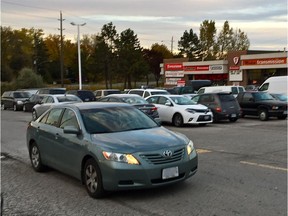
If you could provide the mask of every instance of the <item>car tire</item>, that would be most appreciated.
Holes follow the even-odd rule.
[[[235,122],[239,119],[237,118],[229,118],[229,121],[231,122]]]
[[[103,188],[102,175],[100,169],[98,165],[94,159],[91,158],[86,161],[83,171],[83,181],[85,185],[85,187],[89,195],[90,196],[94,198],[100,198],[104,196],[105,192],[105,191]]]
[[[16,104],[13,105],[13,110],[16,111],[18,111],[18,108]]]
[[[38,146],[34,141],[30,146],[29,150],[29,154],[31,163],[34,170],[38,172],[41,172],[45,170],[45,166],[42,164],[40,151]]]
[[[263,109],[261,109],[260,111],[259,109],[258,115],[260,120],[263,121],[267,121],[268,119],[268,114],[267,110]]]
[[[284,120],[288,117],[285,115],[281,116],[278,116],[278,119],[280,120]]]
[[[173,116],[173,120],[172,121],[174,126],[179,127],[183,126],[183,118],[181,114],[177,113]]]
[[[37,114],[36,110],[32,110],[32,119],[35,120],[37,119]]]

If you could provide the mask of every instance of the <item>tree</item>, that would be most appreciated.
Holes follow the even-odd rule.
[[[122,74],[124,75],[125,79],[124,84],[124,88],[126,88],[126,83],[127,81],[128,88],[132,88],[132,83],[131,85],[132,78],[132,74],[134,77],[134,81],[137,77],[139,79],[145,72],[141,66],[143,63],[142,48],[141,48],[139,40],[136,34],[134,34],[134,31],[130,29],[127,29],[122,32],[121,33],[118,40],[116,40],[117,57],[118,63],[118,71]]]
[[[32,69],[28,68],[24,68],[19,72],[19,76],[16,78],[15,83],[16,88],[33,88],[42,87],[44,86],[42,77],[34,72]]]
[[[201,59],[202,61],[207,60],[205,59],[212,60],[213,58],[213,46],[215,43],[215,38],[216,32],[215,21],[209,20],[211,21],[205,20],[204,20],[200,26],[200,36],[201,54]]]
[[[195,34],[191,28],[189,32],[186,30],[181,38],[178,42],[178,48],[180,52],[180,54],[185,55],[191,61],[197,60],[201,57],[199,55],[201,50],[200,47],[200,42],[196,33]]]
[[[248,50],[250,46],[250,42],[248,38],[247,34],[246,34],[239,29],[235,29],[233,36],[231,40],[231,50]]]

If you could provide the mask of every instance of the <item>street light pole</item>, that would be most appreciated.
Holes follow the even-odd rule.
[[[82,90],[82,79],[81,64],[81,58],[80,43],[80,26],[83,26],[87,23],[79,24],[75,24],[74,22],[71,22],[71,25],[75,26],[76,25],[77,27],[77,33],[78,31],[77,35],[79,36],[77,36],[78,52],[78,58],[79,74],[79,90]]]

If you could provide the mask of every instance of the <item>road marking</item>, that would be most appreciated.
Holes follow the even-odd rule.
[[[250,162],[244,161],[240,161],[240,163],[249,165],[262,167],[265,168],[273,169],[277,170],[286,171],[287,173],[288,169],[286,168],[279,167],[268,165],[262,164]]]
[[[196,149],[197,153],[199,154],[203,153],[207,153],[212,152],[210,150],[200,149]]]

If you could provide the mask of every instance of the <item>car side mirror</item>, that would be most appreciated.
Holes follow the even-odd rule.
[[[81,134],[81,130],[74,126],[66,126],[63,128],[63,132],[66,134],[74,134],[78,135]]]
[[[165,104],[165,106],[172,106],[172,103],[169,101],[168,100]]]

